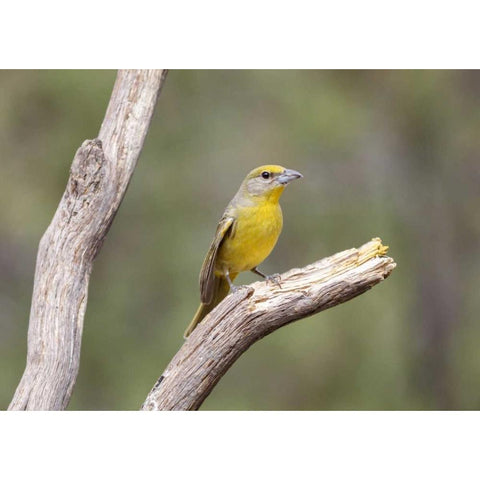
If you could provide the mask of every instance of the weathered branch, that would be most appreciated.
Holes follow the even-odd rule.
[[[107,111],[97,140],[85,140],[78,150],[73,161],[66,189],[51,223],[41,239],[38,251],[28,335],[28,348],[26,369],[10,405],[9,410],[62,410],[68,405],[76,379],[79,367],[83,320],[87,302],[88,285],[93,263],[123,198],[142,148],[160,90],[166,76],[166,71],[121,70],[118,74]]]
[[[255,342],[275,330],[294,321],[311,315],[349,300],[363,293],[387,277],[396,266],[392,258],[385,256],[387,249],[377,237],[356,250],[352,249],[341,252],[300,269],[293,269],[281,275],[281,289],[274,284],[270,285],[265,282],[256,282],[231,294],[200,323],[180,349],[152,389],[142,407],[143,410],[197,410],[216,384],[238,357]]]

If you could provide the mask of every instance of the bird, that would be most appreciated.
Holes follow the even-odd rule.
[[[277,275],[266,275],[256,268],[268,257],[275,245],[283,227],[283,217],[279,200],[286,186],[294,180],[303,177],[300,172],[277,165],[262,165],[249,172],[237,192],[226,208],[219,222],[213,239],[204,260],[199,277],[201,303],[196,312],[193,319],[185,331],[184,338],[186,339],[207,314],[227,296],[230,290],[236,291],[233,281],[241,271],[251,271],[269,281],[279,283]]]

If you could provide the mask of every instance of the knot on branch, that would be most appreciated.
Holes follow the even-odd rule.
[[[85,140],[76,152],[70,171],[70,176],[67,188],[67,194],[77,197],[93,193],[97,190],[105,175],[104,167],[105,165],[105,157],[101,140],[97,139]]]
[[[45,257],[53,242],[58,250],[57,254],[69,265],[82,263],[82,259],[86,259],[86,263],[91,268],[90,262],[95,256],[99,249],[116,211],[111,207],[115,192],[115,182],[112,176],[112,166],[104,154],[102,142],[98,139],[85,140],[76,152],[71,166],[69,179],[62,199],[52,221],[40,242],[39,251],[39,258]]]

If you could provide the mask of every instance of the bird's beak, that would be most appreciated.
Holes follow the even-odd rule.
[[[278,182],[283,185],[286,185],[292,181],[298,178],[302,178],[304,176],[298,172],[294,170],[289,169],[285,169],[278,177]]]

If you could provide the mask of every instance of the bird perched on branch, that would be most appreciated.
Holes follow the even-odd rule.
[[[219,222],[215,235],[200,271],[200,281],[201,303],[192,321],[184,333],[184,338],[188,337],[202,319],[227,296],[230,289],[234,290],[233,281],[240,272],[249,270],[269,280],[277,281],[274,276],[264,275],[256,267],[265,260],[274,248],[282,228],[283,220],[279,199],[285,188],[290,182],[303,176],[298,172],[276,165],[264,165],[253,170],[247,175],[236,194],[227,207]]]

